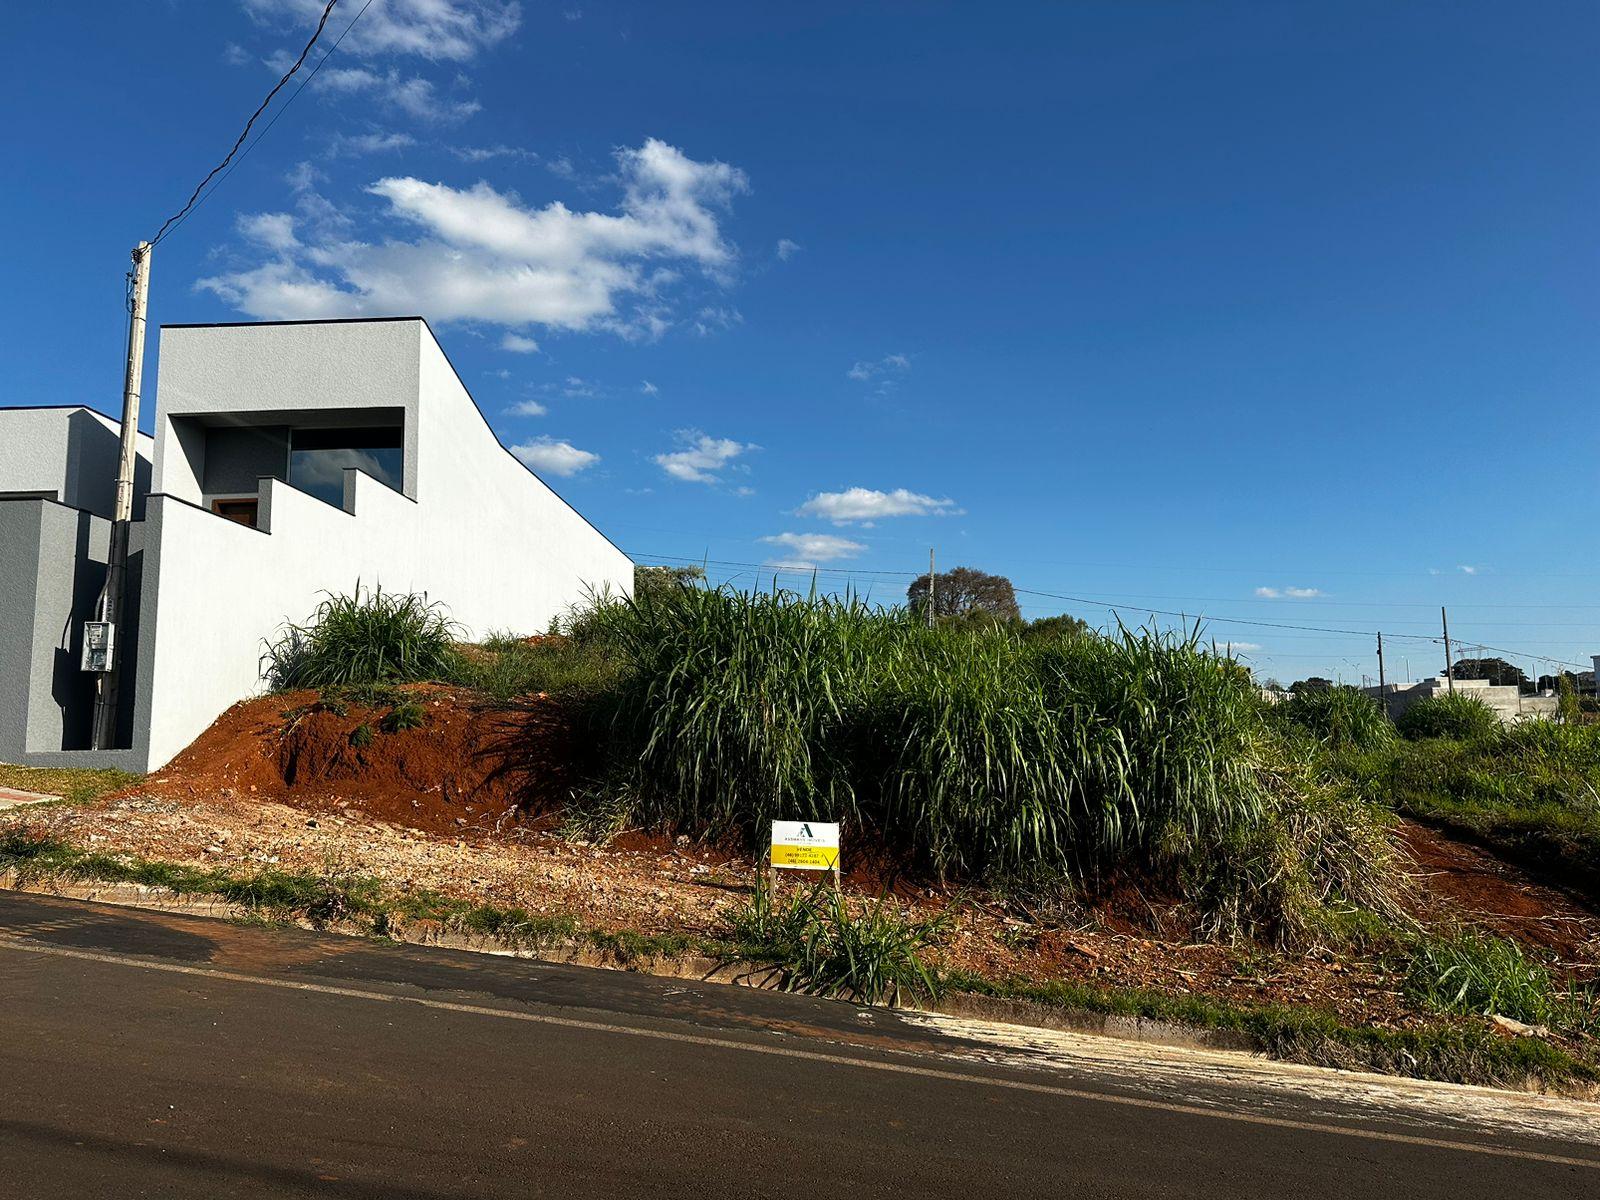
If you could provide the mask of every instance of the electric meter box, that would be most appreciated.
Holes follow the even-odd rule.
[[[81,669],[86,672],[99,673],[109,672],[113,667],[115,643],[115,624],[104,621],[86,621],[83,627],[83,636]]]

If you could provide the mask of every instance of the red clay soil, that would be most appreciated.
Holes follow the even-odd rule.
[[[1456,840],[1428,826],[1402,820],[1396,834],[1415,861],[1414,869],[1430,906],[1456,909],[1474,922],[1521,943],[1543,947],[1568,966],[1594,970],[1600,949],[1600,914],[1572,894],[1539,883],[1515,865],[1504,862],[1482,848]]]
[[[399,688],[400,698],[420,706],[425,716],[420,728],[384,730],[384,722],[394,705],[327,704],[316,691],[300,691],[257,698],[235,705],[162,771],[139,784],[139,791],[161,795],[241,795],[309,808],[355,808],[376,819],[443,834],[488,833],[550,819],[559,810],[569,790],[576,747],[568,716],[558,701],[544,696],[531,697],[509,708],[480,706],[460,690],[428,686]]]

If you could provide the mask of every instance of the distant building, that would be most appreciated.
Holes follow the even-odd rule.
[[[627,557],[501,445],[421,317],[396,319],[164,327],[161,336],[156,438],[140,438],[126,605],[114,648],[122,669],[116,749],[89,752],[95,677],[79,669],[84,622],[92,616],[105,575],[120,430],[117,422],[84,408],[0,410],[0,761],[37,765],[98,765],[143,771],[163,766],[229,705],[260,689],[262,648],[287,619],[305,619],[325,592],[350,592],[357,583],[441,600],[469,637],[500,630],[536,632],[594,590],[631,594],[633,565]]]
[[[1483,679],[1456,679],[1453,683],[1453,691],[1471,695],[1487,704],[1504,724],[1526,719],[1555,717],[1557,710],[1557,698],[1552,694],[1526,695],[1516,686],[1500,686]],[[1366,687],[1363,691],[1380,699],[1391,719],[1398,719],[1401,714],[1419,700],[1447,694],[1452,690],[1452,683],[1441,675],[1413,684],[1390,683],[1382,687]]]

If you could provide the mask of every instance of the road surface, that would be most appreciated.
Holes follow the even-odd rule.
[[[13,1198],[308,1196],[430,1200],[437,1197],[1070,1197],[1592,1197],[1600,1195],[1600,1106],[1403,1085],[1201,1055],[913,1017],[793,996],[0,892],[0,1195]]]

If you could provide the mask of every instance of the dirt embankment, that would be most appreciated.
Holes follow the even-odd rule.
[[[436,833],[488,833],[553,819],[569,796],[578,746],[566,711],[557,700],[536,695],[509,707],[480,705],[459,690],[420,685],[396,689],[393,698],[375,704],[331,699],[311,690],[262,697],[235,705],[164,769],[140,783],[138,792],[168,796],[245,796],[313,809],[356,809],[375,819]]]

